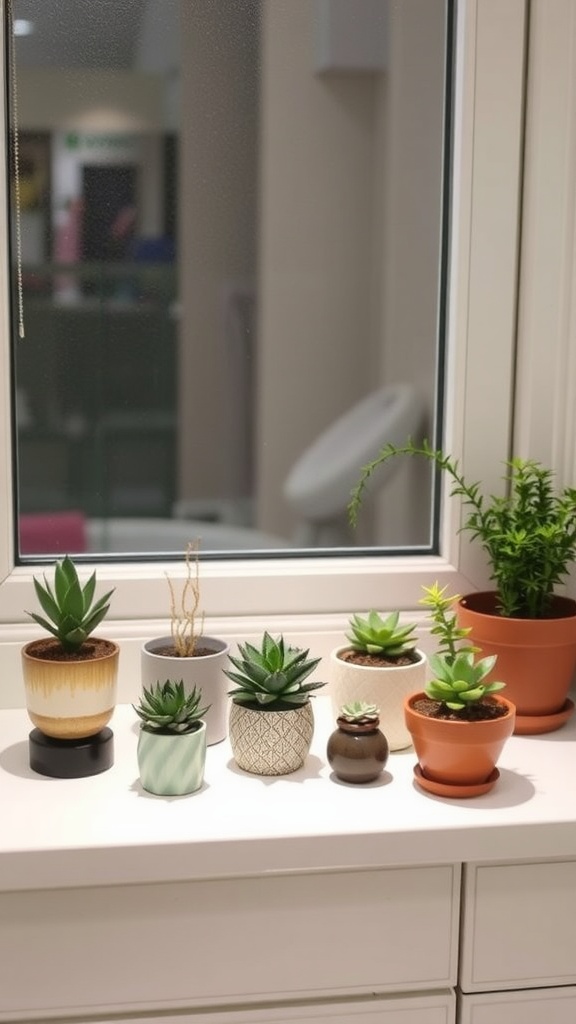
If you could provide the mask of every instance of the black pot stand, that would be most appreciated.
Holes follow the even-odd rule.
[[[70,740],[58,739],[44,735],[37,727],[29,733],[29,754],[30,766],[33,771],[45,776],[64,779],[83,778],[99,774],[109,769],[114,764],[114,755],[113,732],[108,726],[93,736]]]

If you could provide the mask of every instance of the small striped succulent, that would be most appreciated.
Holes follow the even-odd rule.
[[[183,681],[175,682],[168,680],[162,684],[158,682],[149,689],[144,688],[139,707],[132,705],[147,731],[163,734],[184,734],[197,730],[209,706],[200,707],[201,691],[194,688],[190,694],[185,694]]]
[[[416,647],[417,640],[414,634],[415,626],[411,624],[399,626],[399,612],[391,612],[385,619],[377,612],[371,609],[366,618],[356,614],[348,621],[352,631],[346,635],[351,644],[353,649],[370,654],[383,655],[391,659],[413,653]]]
[[[96,572],[92,574],[84,586],[80,583],[75,565],[70,556],[55,562],[53,587],[44,576],[44,586],[34,577],[33,581],[37,597],[46,617],[30,612],[26,612],[32,619],[58,639],[64,651],[69,652],[78,651],[87,638],[103,619],[109,610],[109,602],[113,589],[95,601]]]
[[[248,642],[238,645],[240,657],[228,656],[236,671],[229,669],[223,671],[238,687],[228,693],[236,703],[269,710],[276,710],[288,706],[296,706],[306,704],[311,692],[326,684],[321,682],[303,684],[305,680],[320,662],[320,658],[308,658],[309,651],[284,645],[283,636],[275,640],[265,631],[259,648]]]

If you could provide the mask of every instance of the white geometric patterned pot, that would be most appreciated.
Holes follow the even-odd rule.
[[[311,702],[285,710],[255,710],[232,701],[230,711],[229,734],[233,755],[238,766],[247,772],[265,776],[274,776],[292,773],[302,766],[309,752],[314,730],[314,720]]]
[[[137,754],[141,784],[145,790],[157,795],[185,795],[196,791],[202,786],[204,775],[206,752],[206,724],[202,721],[199,728],[192,732],[181,734],[161,734],[156,731],[150,731],[141,725],[138,739]]]
[[[390,751],[402,750],[412,745],[412,739],[405,725],[404,712],[404,701],[407,696],[424,689],[426,676],[426,658],[422,651],[416,650],[417,662],[403,666],[376,666],[358,665],[344,660],[338,655],[350,649],[350,645],[344,645],[332,651],[330,659],[331,669],[330,689],[335,717],[343,705],[352,701],[364,701],[380,708],[380,727],[388,742]]]

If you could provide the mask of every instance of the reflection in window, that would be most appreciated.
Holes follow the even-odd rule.
[[[18,503],[21,554],[72,552],[180,552],[191,537],[200,537],[203,551],[365,546],[428,547],[432,535],[430,485],[424,466],[399,466],[371,497],[359,532],[350,534],[344,509],[359,468],[386,441],[433,433],[438,419],[443,265],[442,204],[449,53],[447,0],[339,0],[101,0],[93,5],[70,0],[13,0],[14,16],[32,22],[32,32],[15,40],[25,339],[13,331],[17,419]]]

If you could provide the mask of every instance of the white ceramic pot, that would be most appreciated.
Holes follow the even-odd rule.
[[[285,710],[255,710],[232,701],[230,709],[230,740],[234,758],[239,767],[250,773],[266,776],[274,776],[292,773],[302,766],[309,752],[314,730],[314,721],[311,702]]]
[[[364,701],[376,705],[380,710],[380,727],[388,742],[390,751],[405,749],[413,743],[406,727],[404,716],[404,701],[407,696],[424,689],[426,677],[426,658],[422,651],[417,650],[418,661],[405,666],[373,666],[357,665],[344,660],[338,655],[350,649],[350,645],[344,645],[332,651],[330,658],[330,690],[335,718],[343,704],[353,701]]]
[[[94,736],[104,728],[112,716],[116,702],[119,649],[115,643],[92,637],[89,643],[103,650],[99,656],[85,660],[60,660],[39,654],[48,644],[53,649],[60,646],[56,640],[44,639],[28,643],[22,650],[22,663],[28,714],[34,725],[45,735],[56,739],[75,740]]]
[[[173,641],[169,635],[148,641],[142,646],[141,657],[141,679],[143,687],[149,689],[157,683],[163,684],[168,680],[175,682],[183,681],[185,692],[190,693],[194,687],[202,691],[202,706],[211,705],[205,716],[207,736],[207,745],[213,745],[226,739],[229,701],[227,693],[230,684],[223,671],[227,664],[229,645],[221,639],[207,636],[199,636],[196,647],[209,649],[211,653],[187,658],[158,654],[158,650],[171,645]]]

